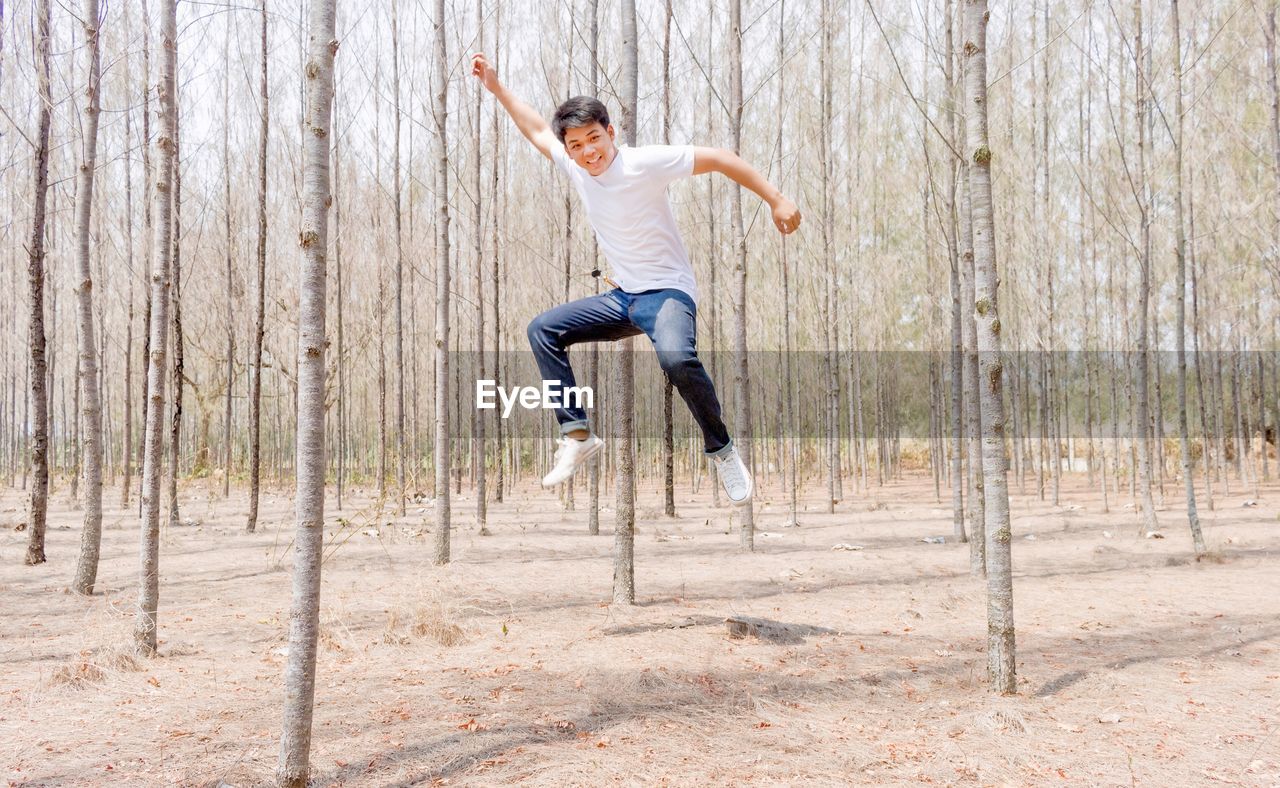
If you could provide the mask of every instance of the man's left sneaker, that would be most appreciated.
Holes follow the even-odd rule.
[[[735,505],[743,505],[751,499],[753,492],[753,480],[750,472],[746,467],[735,447],[731,447],[729,451],[722,456],[712,458],[716,466],[717,475],[729,500]]]
[[[551,487],[570,479],[577,468],[600,451],[604,444],[603,440],[593,433],[583,440],[578,440],[567,436],[558,439],[559,448],[554,455],[555,466],[543,479],[541,484],[545,487]]]

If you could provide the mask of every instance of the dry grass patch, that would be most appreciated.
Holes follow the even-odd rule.
[[[73,689],[84,689],[89,687],[102,685],[110,675],[126,672],[133,672],[141,669],[141,665],[132,650],[119,645],[93,649],[82,650],[78,657],[67,661],[56,667],[47,682],[50,687],[63,686]]]
[[[389,610],[387,623],[383,636],[383,643],[395,645],[407,645],[415,639],[429,639],[444,647],[454,647],[467,641],[467,635],[460,623],[460,619],[449,605],[437,600],[432,600],[411,606],[408,610],[393,608]]]

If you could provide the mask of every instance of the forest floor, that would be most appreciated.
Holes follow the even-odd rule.
[[[736,516],[711,506],[710,490],[679,490],[677,520],[661,516],[659,491],[646,487],[636,537],[636,607],[611,604],[612,510],[602,512],[603,535],[587,535],[584,491],[577,512],[564,512],[556,495],[526,484],[489,509],[491,536],[477,535],[471,495],[454,496],[453,563],[434,568],[429,502],[412,504],[407,518],[375,517],[369,490],[354,490],[342,512],[329,510],[312,759],[316,785],[721,785],[734,784],[1279,785],[1280,770],[1280,484],[1218,496],[1216,511],[1200,510],[1212,556],[1195,561],[1176,483],[1166,483],[1160,539],[1142,537],[1126,491],[1104,515],[1098,491],[1072,475],[1057,507],[1012,488],[1019,692],[1013,697],[992,696],[985,677],[985,586],[970,576],[968,546],[952,542],[950,498],[935,500],[931,479],[913,478],[848,497],[833,515],[822,513],[815,480],[796,527],[784,527],[787,507],[775,489],[758,494],[756,551],[739,551]],[[265,493],[259,533],[243,533],[244,489],[225,502],[210,484],[184,486],[185,525],[166,529],[162,538],[160,655],[142,660],[129,651],[138,568],[138,519],[109,494],[98,595],[85,599],[69,593],[81,526],[63,485],[54,491],[46,565],[24,567],[23,493],[0,491],[0,770],[11,785],[251,785],[270,781],[277,760],[290,588],[292,509],[287,491]],[[762,619],[760,630],[739,640],[729,636],[726,616]]]

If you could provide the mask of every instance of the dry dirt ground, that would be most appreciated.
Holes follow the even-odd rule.
[[[722,785],[727,784],[1280,785],[1280,485],[1218,497],[1216,512],[1202,512],[1213,560],[1195,562],[1175,484],[1167,485],[1161,539],[1142,538],[1126,493],[1108,515],[1082,477],[1067,480],[1059,507],[1021,494],[1013,500],[1019,694],[994,698],[985,680],[985,588],[968,574],[968,547],[952,543],[949,500],[935,501],[931,482],[919,477],[851,497],[828,516],[811,496],[796,528],[786,528],[781,496],[761,494],[756,552],[739,551],[736,517],[711,507],[709,490],[679,492],[679,519],[662,518],[653,488],[645,492],[637,538],[637,607],[611,605],[611,510],[602,514],[605,535],[587,536],[585,511],[563,512],[556,496],[526,485],[490,509],[492,536],[477,535],[470,496],[455,497],[454,563],[432,567],[430,506],[411,505],[408,518],[375,517],[367,490],[329,518],[312,761],[316,785]],[[278,753],[290,563],[291,505],[286,491],[266,494],[261,532],[243,534],[244,491],[225,503],[208,487],[185,487],[185,524],[163,533],[160,657],[142,660],[128,653],[138,562],[138,521],[110,495],[98,595],[85,600],[67,592],[79,539],[79,515],[68,506],[65,486],[55,491],[46,565],[24,567],[21,492],[0,493],[0,768],[11,785],[251,785],[270,781]],[[741,640],[728,636],[727,615],[774,622]]]

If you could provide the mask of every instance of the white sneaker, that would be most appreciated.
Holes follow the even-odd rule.
[[[570,479],[577,468],[600,451],[604,444],[603,440],[592,433],[588,438],[582,440],[566,437],[558,439],[559,448],[554,455],[555,464],[552,470],[542,479],[543,487],[551,487]]]
[[[728,498],[735,505],[743,505],[751,499],[753,492],[753,480],[750,472],[746,467],[738,453],[737,449],[733,446],[728,453],[722,456],[712,458],[716,467],[717,475]]]

